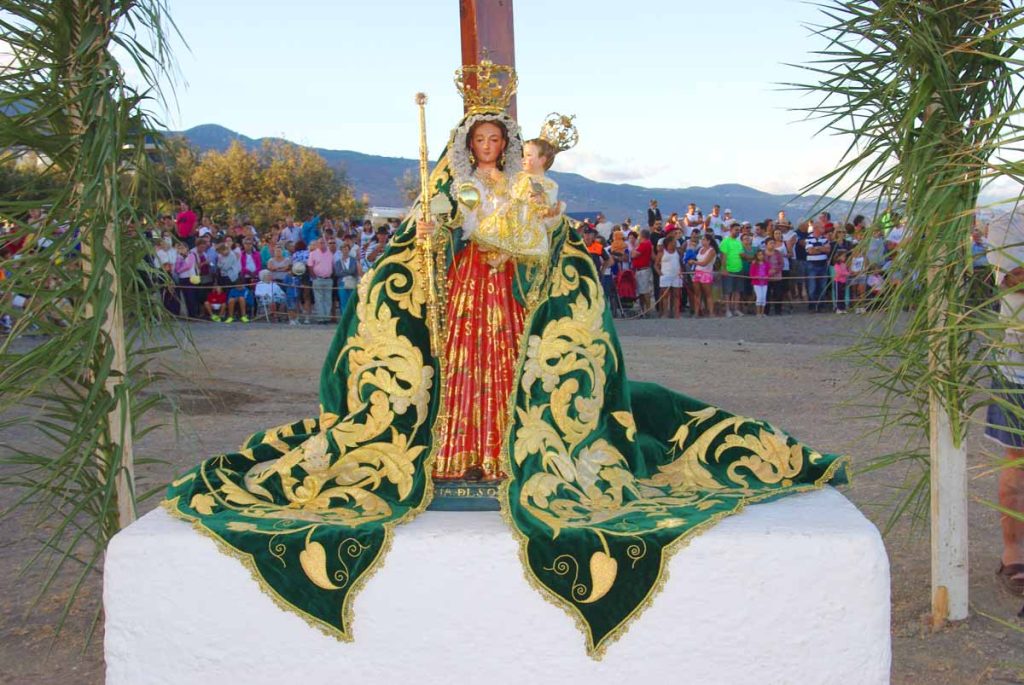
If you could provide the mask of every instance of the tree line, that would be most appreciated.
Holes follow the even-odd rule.
[[[289,217],[304,217],[317,213],[343,218],[361,218],[366,211],[366,200],[357,199],[352,185],[343,170],[332,168],[323,157],[313,150],[284,141],[264,141],[259,149],[248,149],[238,141],[233,141],[226,151],[200,151],[181,136],[164,136],[157,141],[154,154],[156,171],[150,180],[162,186],[163,194],[171,193],[158,209],[166,213],[172,212],[178,200],[184,199],[208,218],[220,224],[246,219],[261,227]],[[18,199],[28,204],[46,199],[61,182],[46,160],[32,155],[25,155],[0,165],[0,196]]]

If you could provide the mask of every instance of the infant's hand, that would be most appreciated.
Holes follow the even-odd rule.
[[[564,212],[566,207],[565,203],[563,201],[559,201],[550,207],[548,214],[548,217],[554,217],[558,216]]]
[[[418,239],[425,239],[431,237],[435,229],[435,222],[429,221],[417,220],[416,226]]]

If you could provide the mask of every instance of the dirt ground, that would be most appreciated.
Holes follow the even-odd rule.
[[[656,381],[738,413],[768,419],[821,450],[851,454],[860,466],[886,449],[879,442],[862,438],[870,426],[853,418],[843,402],[853,396],[850,365],[835,355],[864,322],[864,317],[804,314],[764,320],[755,318],[617,322],[629,376],[635,379]],[[164,483],[205,456],[235,448],[250,432],[316,413],[319,369],[334,329],[328,326],[292,327],[251,324],[247,326],[199,325],[192,328],[198,353],[168,353],[165,360],[195,378],[194,383],[169,382],[180,403],[178,434],[171,426],[151,433],[140,446],[140,451],[166,459],[168,463],[139,469],[139,490]],[[892,570],[893,683],[901,684],[956,685],[1024,683],[1024,635],[982,614],[1024,627],[1014,616],[1023,602],[1002,590],[993,576],[1000,548],[997,515],[975,501],[970,509],[971,619],[932,633],[925,620],[929,607],[929,547],[927,527],[906,522],[886,539]],[[84,638],[102,593],[99,575],[86,579],[83,594],[58,642],[49,627],[60,614],[64,590],[30,611],[29,606],[43,579],[41,572],[17,575],[33,548],[34,531],[25,517],[0,521],[0,669],[1,683],[99,683],[103,681],[102,624],[89,644]],[[877,524],[885,521],[887,503],[905,474],[899,469],[857,475],[844,492]],[[994,499],[996,478],[986,473],[993,457],[980,436],[971,436],[972,497]],[[0,491],[0,509],[13,502],[13,493]],[[822,635],[819,644],[827,650],[828,636]],[[143,509],[156,506],[154,498]]]

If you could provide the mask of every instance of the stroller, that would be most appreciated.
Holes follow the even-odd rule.
[[[614,303],[613,315],[622,317],[626,315],[626,309],[632,310],[637,300],[637,286],[636,275],[634,271],[629,269],[623,269],[616,275],[615,290],[617,296]]]

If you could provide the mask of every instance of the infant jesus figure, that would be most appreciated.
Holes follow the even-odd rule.
[[[561,149],[544,137],[539,137],[526,142],[523,147],[523,169],[513,179],[507,204],[482,221],[474,236],[476,242],[493,254],[487,260],[491,266],[497,268],[509,258],[525,261],[544,261],[550,257],[550,231],[556,225],[566,206],[558,200],[558,184],[545,175]]]

